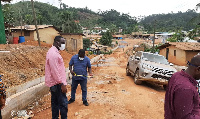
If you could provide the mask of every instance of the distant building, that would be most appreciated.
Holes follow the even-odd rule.
[[[29,40],[33,40],[37,41],[38,40],[37,38],[36,29],[35,25],[25,25],[24,27],[23,25],[21,29],[21,26],[18,26],[10,28],[10,29],[12,32],[13,37],[25,36],[23,37],[25,37],[25,41]],[[60,32],[57,28],[52,25],[38,25],[38,29],[40,40],[40,41],[45,42],[49,44],[53,44],[55,36],[59,35],[59,31]],[[21,31],[22,29],[22,33]]]
[[[169,42],[171,43],[166,43],[158,47],[158,48],[160,51],[160,53],[158,54],[165,56],[168,61],[172,63],[177,65],[184,66],[187,64],[187,61],[190,61],[192,57],[193,57],[199,53],[200,51],[200,43],[196,43],[182,42]]]
[[[66,49],[70,52],[77,52],[81,49],[83,49],[83,38],[84,34],[76,33],[60,33],[61,36],[66,39]]]
[[[113,39],[123,39],[123,35],[112,35],[113,37]]]

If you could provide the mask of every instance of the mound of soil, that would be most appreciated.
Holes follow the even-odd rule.
[[[5,84],[7,88],[22,84],[28,81],[41,77],[45,75],[45,68],[46,54],[48,50],[52,45],[47,44],[45,43],[41,43],[41,47],[38,46],[37,41],[28,41],[22,44],[16,44],[0,45],[0,51],[11,51],[9,52],[0,52],[0,74],[3,75],[3,81]],[[65,51],[61,51],[61,54],[64,60],[65,66],[66,67],[68,67],[68,64],[72,56],[73,55]]]

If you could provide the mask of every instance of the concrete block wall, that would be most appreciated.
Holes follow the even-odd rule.
[[[25,83],[18,86],[17,86],[7,89],[7,97],[11,97],[10,96],[25,90],[29,88],[39,84],[45,81],[45,77],[41,77],[36,79],[35,79],[31,81]]]
[[[11,111],[17,111],[21,110],[27,106],[29,104],[34,102],[35,100],[36,99],[41,97],[48,93],[49,89],[49,88],[45,86],[44,82],[42,83],[41,83],[30,88],[24,90],[13,95],[12,95],[6,99],[6,105],[4,109],[2,111],[2,115],[4,119],[8,119],[11,118]]]

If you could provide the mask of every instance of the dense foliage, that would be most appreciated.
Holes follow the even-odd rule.
[[[135,16],[134,18],[128,14],[121,13],[117,11],[112,9],[108,11],[100,11],[96,13],[86,7],[84,8],[78,8],[70,7],[64,3],[60,4],[60,8],[58,8],[49,4],[35,1],[35,8],[38,24],[42,24],[53,25],[57,27],[64,32],[74,33],[74,32],[78,33],[82,33],[81,27],[87,27],[87,29],[91,30],[95,27],[101,27],[104,29],[108,28],[112,34],[119,32],[119,29],[123,29],[122,34],[128,34],[142,30],[140,26],[143,26],[145,31],[149,33],[153,33],[154,25],[156,31],[163,32],[175,31],[180,30],[190,30],[196,28],[200,15],[193,10],[189,10],[186,12],[171,13],[165,14],[161,14],[151,15],[144,18],[138,23]],[[31,2],[29,1],[23,1],[17,2],[19,3],[3,5],[4,17],[6,22],[11,23],[15,25],[20,25],[21,17],[23,20],[23,25],[28,24],[34,24],[32,13]]]
[[[175,32],[176,33],[171,36],[173,37],[168,38],[167,41],[172,42],[183,42],[185,36],[183,32],[180,31],[182,30],[179,30]]]
[[[90,48],[91,44],[92,44],[90,40],[91,39],[83,39],[83,49],[87,50],[87,48]]]
[[[198,20],[196,19],[194,19],[200,15],[193,10],[188,10],[188,11],[183,13],[183,12],[174,13],[162,14],[151,15],[147,17],[146,17],[140,22],[148,32],[153,33],[154,24],[155,26],[156,31],[163,32],[173,31],[180,30],[185,30],[187,31],[192,29],[198,24]]]
[[[106,12],[102,11],[103,12],[96,13],[87,8],[77,8],[69,7],[65,4],[62,3],[60,8],[55,7],[46,3],[36,2],[34,4],[35,9],[37,18],[38,24],[47,24],[47,25],[51,24],[57,27],[65,32],[73,33],[74,32],[82,32],[80,27],[86,27],[91,30],[96,26],[104,28],[108,28],[113,32],[117,32],[119,28],[123,28],[126,34],[127,33],[131,33],[137,23],[136,20],[127,14],[121,14],[115,10],[105,11]],[[23,20],[23,24],[34,24],[34,22],[32,14],[31,2],[29,1],[25,1],[23,2],[21,1],[15,4],[8,4],[3,6],[5,20],[15,25],[20,25],[21,19],[21,15]]]
[[[103,33],[101,40],[100,38],[100,43],[103,45],[111,46],[112,40],[112,35],[110,31],[106,31],[108,32]]]

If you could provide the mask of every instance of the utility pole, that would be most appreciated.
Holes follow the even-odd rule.
[[[20,18],[21,30],[21,37],[22,35],[22,27],[23,23],[22,20],[22,16],[20,12]]]
[[[32,5],[32,9],[35,23],[36,30],[38,42],[39,46],[41,46],[40,43],[40,39],[37,25],[37,21],[34,7],[34,3],[33,0],[31,0]]]
[[[155,45],[154,47],[155,41],[155,27],[156,19],[154,22],[154,31],[153,44],[153,53],[155,53]]]

